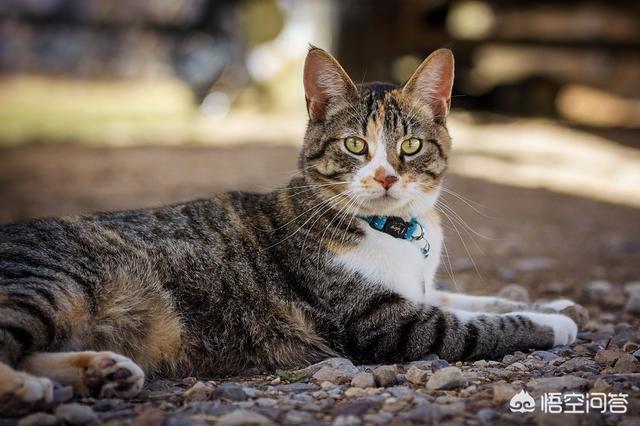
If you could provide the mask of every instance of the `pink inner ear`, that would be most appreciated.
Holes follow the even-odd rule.
[[[305,91],[305,98],[309,115],[312,120],[320,120],[324,117],[326,109],[326,104],[328,100],[328,95],[324,92],[327,90],[321,86],[321,73],[327,72],[327,65],[324,58],[317,53],[313,51],[309,53],[305,62],[303,82]]]
[[[328,106],[335,103],[344,102],[346,97],[355,92],[355,87],[344,71],[335,59],[327,53],[319,49],[312,49],[307,56],[304,67],[304,75],[303,79],[307,109],[311,120],[316,121],[323,120],[327,113]]]
[[[434,100],[430,103],[431,108],[435,117],[444,117],[448,114],[450,107],[450,97],[445,98],[441,97]]]
[[[320,119],[324,117],[325,109],[325,102],[318,101],[317,98],[310,98],[306,95],[306,100],[307,110],[309,115],[312,120],[316,120]]]
[[[451,100],[451,96],[454,74],[454,68],[453,57],[450,51],[445,49],[435,52],[426,59],[416,72],[409,80],[405,88],[410,94],[423,102],[428,103],[436,117],[445,117],[449,112]]]
[[[448,114],[450,107],[451,95],[453,80],[453,73],[452,64],[445,62],[439,63],[433,64],[433,68],[429,66],[424,71],[421,76],[421,81],[422,90],[426,92],[426,96],[435,116],[439,117],[443,117]]]

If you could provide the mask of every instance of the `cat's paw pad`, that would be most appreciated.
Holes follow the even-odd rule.
[[[36,377],[26,373],[15,371],[10,371],[5,375],[0,375],[0,416],[17,416],[25,414],[36,409],[43,408],[52,402],[54,397],[52,381],[47,378],[40,377]]]
[[[85,384],[91,393],[104,397],[130,398],[135,396],[141,391],[144,384],[144,373],[140,367],[127,357],[111,352],[99,352],[93,357],[85,371]]]
[[[582,306],[568,299],[559,299],[543,304],[542,307],[550,311],[560,313],[569,317],[580,327],[582,327],[588,322],[589,318],[588,311]]]

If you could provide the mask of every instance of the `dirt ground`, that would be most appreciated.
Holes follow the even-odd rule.
[[[584,283],[603,278],[616,285],[640,279],[640,209],[536,189],[518,188],[450,174],[445,186],[470,201],[464,201],[445,193],[444,200],[465,221],[466,225],[454,218],[445,219],[449,260],[444,259],[440,275],[442,281],[474,293],[492,293],[508,283],[523,284],[536,296],[555,291],[569,297]],[[70,144],[58,145],[33,145],[0,149],[0,222],[11,222],[28,218],[150,206],[204,197],[216,192],[231,190],[267,191],[285,183],[296,170],[297,149],[291,146],[237,145],[226,147],[197,146],[91,147]]]
[[[445,219],[449,259],[444,258],[440,276],[444,285],[473,293],[495,293],[508,284],[517,283],[520,295],[527,292],[534,298],[576,298],[587,305],[591,319],[574,344],[531,353],[516,352],[501,359],[450,364],[437,358],[396,365],[355,366],[347,359],[333,358],[300,371],[252,371],[240,377],[158,379],[148,380],[142,393],[132,400],[72,396],[71,387],[56,387],[55,404],[22,419],[0,417],[0,425],[15,426],[54,424],[161,425],[257,424],[362,425],[444,424],[453,425],[518,424],[579,424],[636,425],[640,419],[638,400],[640,381],[640,334],[637,316],[627,303],[635,298],[627,283],[640,280],[640,211],[636,208],[537,189],[510,186],[451,174],[446,181],[446,189],[443,199],[461,218]],[[197,146],[95,147],[68,145],[29,145],[0,151],[0,223],[36,217],[142,207],[206,197],[215,192],[235,189],[265,191],[284,184],[296,170],[297,149],[293,146],[237,145],[226,147]],[[538,399],[545,392],[565,390],[599,392],[628,397],[628,413],[599,413],[578,416],[548,414],[537,409],[523,416],[509,409],[511,398],[524,388]],[[593,280],[609,281],[587,286]]]

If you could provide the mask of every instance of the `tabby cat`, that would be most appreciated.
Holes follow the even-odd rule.
[[[433,353],[449,361],[498,357],[514,351],[568,344],[576,338],[577,325],[570,317],[555,313],[531,312],[531,307],[492,297],[478,297],[436,291],[433,284],[440,259],[443,236],[435,208],[452,145],[446,125],[454,74],[453,54],[444,48],[429,55],[404,86],[380,83],[355,85],[333,57],[319,48],[310,48],[304,68],[304,84],[309,120],[299,163],[299,173],[286,187],[267,194],[233,192],[173,206],[30,221],[0,226],[0,411],[6,415],[25,413],[52,401],[52,380],[75,387],[76,392],[127,398],[135,396],[143,386],[145,374],[177,376],[191,375],[208,376],[237,372],[254,367],[267,369],[300,367],[337,354],[361,363],[395,362],[421,359]],[[568,300],[534,308],[554,312],[571,305]]]

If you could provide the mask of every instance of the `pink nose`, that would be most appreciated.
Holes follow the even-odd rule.
[[[398,177],[394,175],[387,175],[383,172],[384,173],[376,173],[374,177],[374,179],[378,182],[383,186],[385,190],[388,190],[397,180],[398,182]]]

